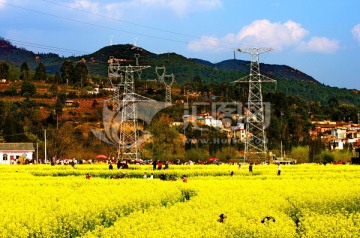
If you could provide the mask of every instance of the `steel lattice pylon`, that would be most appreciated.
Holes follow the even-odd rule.
[[[159,82],[164,84],[166,92],[166,94],[165,101],[167,106],[172,105],[171,88],[175,80],[175,75],[173,74],[169,74],[171,75],[166,74],[166,67],[164,66],[160,67],[156,66],[155,70],[159,80]],[[160,75],[159,71],[161,71],[162,69],[162,73]],[[168,77],[170,80],[166,80]],[[168,83],[166,82],[168,81]]]
[[[166,97],[165,101],[167,105],[172,105],[172,101],[171,92],[172,84],[174,83],[175,79],[175,78],[174,74],[169,74],[171,75],[165,75],[163,83],[165,85],[166,93]],[[170,78],[171,81],[168,83],[166,83],[165,78]]]
[[[267,155],[267,142],[265,130],[264,109],[264,105],[262,93],[262,88],[261,84],[265,82],[276,82],[276,81],[260,74],[259,57],[261,53],[267,52],[273,50],[270,48],[247,48],[243,49],[238,49],[236,50],[243,53],[247,53],[251,55],[250,70],[250,75],[236,81],[234,82],[239,83],[248,83],[249,88],[248,97],[247,108],[245,112],[246,136],[245,140],[245,144],[244,159],[250,162],[262,161],[266,161]]]
[[[109,62],[108,75],[110,81],[114,89],[113,99],[107,100],[113,104],[113,110],[120,112],[120,123],[118,149],[118,159],[123,159],[128,160],[138,158],[138,120],[136,107],[136,103],[142,101],[153,101],[153,100],[142,96],[135,93],[134,82],[134,72],[138,72],[139,76],[141,71],[151,66],[121,66],[120,61],[113,58],[110,58]],[[122,99],[120,99],[120,92],[123,88]]]

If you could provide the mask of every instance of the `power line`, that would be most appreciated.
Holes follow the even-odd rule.
[[[158,39],[171,41],[183,43],[188,43],[185,41],[177,40],[160,37],[149,35],[141,33],[134,32],[123,30],[116,28],[105,26],[95,24],[82,21],[69,18],[60,16],[31,9],[7,3],[1,2],[2,3],[5,5],[6,5],[35,13],[44,15],[49,16],[60,19],[70,21],[87,25],[99,28],[108,29],[117,31],[129,34],[134,34],[152,38]]]
[[[16,5],[0,1],[3,4],[9,6],[27,11],[33,12],[39,14],[49,16],[51,17],[74,22],[98,28],[112,30],[128,34],[136,35],[162,40],[180,43],[184,44],[188,44],[189,42],[183,40],[167,38],[158,36],[124,30],[112,27],[104,26],[92,23],[82,21],[65,17],[47,13],[32,9]],[[83,10],[64,5],[56,3],[46,0],[42,0],[42,1],[57,5],[68,8],[88,14],[99,16],[114,20],[123,22],[129,24],[135,25],[141,27],[173,34],[187,36],[195,39],[199,39],[202,37],[179,33],[175,32],[154,27],[148,26],[143,25],[131,22],[125,21],[115,18],[93,13]],[[201,46],[210,47],[214,47],[212,45],[193,42],[190,44]],[[235,47],[217,46],[217,48],[229,49],[233,50]],[[227,42],[221,41],[217,41],[223,44],[234,45],[234,44]]]
[[[24,135],[28,133],[30,133],[43,132],[44,129],[40,130],[34,131],[30,131],[21,133],[17,133],[9,135],[4,135],[0,134],[1,137],[8,137],[20,135]],[[46,129],[49,130],[57,130],[55,129]]]
[[[53,4],[59,6],[77,11],[88,14],[105,18],[112,20],[118,21],[124,23],[131,25],[150,29],[172,34],[184,36],[189,37],[198,38],[200,37],[188,34],[180,33],[168,30],[140,24],[128,21],[127,21],[113,17],[95,13],[72,7],[62,4],[57,3],[52,1],[46,0],[41,0],[41,1]]]
[[[16,43],[22,46],[29,46],[35,48],[51,50],[54,50],[58,52],[73,53],[80,53],[78,54],[91,53],[89,52],[83,51],[70,49],[53,46],[51,46],[40,44],[28,42],[11,39],[5,39],[10,41]]]
[[[189,37],[195,39],[201,39],[201,37],[197,35],[193,35],[184,33],[181,33],[165,29],[163,29],[147,25],[145,25],[128,21],[113,17],[101,14],[95,13],[77,8],[58,3],[48,0],[40,0],[44,2],[45,2],[73,10],[91,15],[97,16],[120,22],[131,25],[135,26],[149,29],[154,30],[161,32],[173,34],[175,35]],[[221,43],[229,45],[238,47],[238,44],[235,45],[234,43],[223,41],[218,41]]]

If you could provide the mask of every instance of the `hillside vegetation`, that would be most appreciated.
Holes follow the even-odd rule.
[[[138,94],[163,102],[166,94],[164,84],[152,81],[158,77],[155,71],[156,66],[166,66],[166,74],[174,74],[176,81],[172,88],[173,106],[162,110],[154,117],[150,125],[142,125],[142,129],[157,135],[142,145],[142,158],[181,160],[192,158],[201,159],[211,156],[222,157],[225,161],[237,154],[233,151],[243,151],[244,143],[226,141],[226,132],[206,129],[202,131],[190,127],[169,127],[172,122],[182,122],[184,114],[190,113],[200,103],[204,103],[195,110],[199,113],[212,115],[210,104],[214,103],[239,102],[246,106],[248,89],[245,83],[234,84],[233,82],[248,75],[247,66],[249,62],[236,60],[223,61],[215,65],[205,61],[196,59],[188,59],[175,53],[155,54],[131,45],[117,45],[105,47],[92,54],[76,57],[62,58],[55,54],[36,54],[16,47],[4,40],[0,40],[0,79],[7,79],[6,83],[0,84],[0,140],[7,142],[30,142],[39,143],[40,153],[44,153],[44,130],[47,130],[49,155],[59,158],[66,157],[74,157],[86,159],[92,158],[97,154],[117,155],[117,148],[102,142],[93,134],[91,129],[104,130],[102,114],[108,105],[102,103],[111,98],[114,92],[105,89],[112,86],[107,76],[108,60],[110,56],[123,60],[123,65],[136,65],[135,53],[139,55],[137,59],[140,65],[152,66],[142,71],[141,78],[135,73],[135,87]],[[309,132],[312,127],[311,121],[318,120],[350,121],[357,122],[360,111],[360,96],[358,91],[325,86],[306,74],[285,65],[271,65],[261,64],[263,74],[276,80],[276,84],[272,83],[264,84],[263,89],[264,101],[271,103],[271,120],[267,132],[269,150],[279,151],[281,141],[285,150],[290,152],[294,146],[307,146],[314,148],[319,146],[316,139],[311,137]],[[200,143],[201,139],[225,139],[216,145]],[[89,94],[95,88],[99,89],[99,94]],[[235,127],[238,121],[231,119],[231,125]],[[307,161],[315,162],[315,157],[308,157]],[[184,106],[184,102],[190,103],[187,110]],[[185,138],[189,143],[184,144]]]
[[[51,74],[55,74],[59,72],[64,61],[69,60],[74,63],[83,60],[88,68],[90,75],[97,75],[100,77],[107,77],[108,60],[110,56],[120,59],[126,60],[126,64],[135,65],[135,54],[139,54],[138,61],[140,65],[150,65],[150,69],[143,71],[142,76],[143,79],[156,79],[157,77],[155,70],[156,66],[165,66],[167,74],[175,74],[177,84],[192,84],[195,77],[199,77],[204,84],[228,84],[249,74],[249,62],[241,60],[227,60],[214,64],[203,60],[186,58],[175,53],[155,54],[139,47],[135,47],[132,45],[115,45],[105,47],[91,54],[75,57],[64,58],[54,54],[36,54],[30,51],[14,46],[9,42],[0,38],[0,61],[11,63],[20,67],[23,62],[27,62],[31,70],[35,70],[40,61],[45,65],[47,73]],[[318,101],[322,103],[327,103],[330,99],[335,97],[340,103],[353,104],[360,108],[360,95],[358,90],[346,89],[346,85],[342,88],[332,87],[322,84],[312,77],[294,68],[284,65],[278,65],[260,64],[260,69],[262,74],[278,81],[276,85],[264,85],[265,90],[282,92],[290,96],[296,96],[308,101]]]

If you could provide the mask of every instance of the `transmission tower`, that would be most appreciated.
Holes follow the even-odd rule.
[[[250,70],[250,74],[241,79],[234,82],[237,83],[248,83],[249,88],[248,97],[247,108],[245,114],[246,133],[245,144],[244,159],[249,162],[262,161],[266,161],[267,155],[267,141],[265,131],[264,105],[262,93],[262,83],[269,82],[276,82],[276,81],[260,74],[259,57],[261,53],[267,52],[273,50],[270,48],[248,48],[242,49],[238,48],[237,51],[251,55]]]
[[[127,160],[131,159],[138,158],[138,125],[136,103],[142,101],[154,101],[154,100],[144,97],[135,93],[134,82],[134,73],[136,72],[141,75],[140,71],[150,67],[151,66],[138,66],[140,65],[132,66],[121,66],[120,63],[123,60],[117,60],[110,56],[108,74],[109,79],[115,90],[113,97],[107,101],[113,103],[113,110],[120,114],[120,123],[118,147],[118,159],[123,159]],[[139,55],[135,55],[136,59],[138,59]],[[120,96],[120,91],[122,91],[121,99]]]
[[[171,91],[172,86],[175,80],[175,75],[173,74],[169,74],[171,75],[166,74],[166,68],[165,66],[159,67],[157,65],[155,69],[160,83],[164,84],[166,92],[166,94],[165,101],[168,106],[172,104]],[[168,78],[171,80],[166,80]],[[162,71],[162,73],[159,72]]]
[[[166,91],[166,97],[165,101],[167,105],[171,105],[172,104],[171,89],[173,84],[175,80],[175,75],[173,74],[169,74],[171,75],[165,75],[163,83],[165,87]],[[171,79],[168,81],[168,84],[166,78],[167,78]]]

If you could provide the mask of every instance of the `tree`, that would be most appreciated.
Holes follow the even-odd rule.
[[[55,104],[55,110],[56,116],[61,115],[63,110],[64,105],[65,107],[66,100],[67,98],[66,93],[62,92],[58,95],[57,100]]]
[[[29,81],[25,81],[22,83],[21,90],[21,95],[25,95],[23,94],[27,93],[31,96],[33,96],[36,92],[36,86],[32,83]]]
[[[328,103],[329,107],[334,109],[339,107],[339,103],[337,99],[338,98],[332,97],[328,100]]]
[[[16,105],[12,105],[10,110],[12,109],[11,113],[8,113],[8,114],[5,119],[3,130],[3,136],[6,142],[21,142],[25,140],[23,128],[20,123],[20,121],[17,115],[16,116],[17,110],[18,109]]]
[[[9,73],[9,65],[5,62],[0,62],[0,79],[8,79]]]
[[[89,72],[87,67],[85,63],[83,62],[78,62],[75,67],[74,71],[74,75],[75,79],[77,82],[75,82],[76,84],[79,80],[80,82],[80,88],[83,88],[84,84],[86,85],[87,81],[88,74]]]
[[[228,162],[232,159],[236,158],[236,157],[238,154],[237,150],[235,148],[231,147],[224,147],[226,148],[222,148],[222,150],[217,152],[216,155],[216,157],[222,161],[227,162]]]
[[[74,127],[71,122],[66,122],[62,127],[57,130],[48,130],[48,139],[47,148],[49,156],[57,158],[62,158],[66,156],[67,150],[76,144],[76,139],[75,141],[73,133],[74,131]]]
[[[43,81],[45,82],[47,78],[46,69],[43,63],[40,62],[37,68],[36,69],[33,79],[37,81]]]
[[[322,142],[320,137],[319,137],[315,139],[310,141],[309,146],[309,161],[312,162],[322,162],[321,153],[324,148],[323,142]]]
[[[62,84],[65,83],[58,72],[56,72],[54,78],[54,83]]]
[[[309,146],[297,146],[299,147],[294,147],[291,149],[290,156],[292,159],[296,160],[297,163],[305,163],[309,162]]]
[[[50,87],[49,86],[49,91],[51,94],[51,95],[55,96],[57,93],[58,92],[57,83],[52,83]]]
[[[61,75],[62,80],[66,82],[66,84],[73,83],[74,73],[74,67],[71,61],[70,60],[66,60],[62,65],[60,69]]]
[[[175,154],[181,153],[180,148],[181,141],[180,136],[178,132],[175,127],[170,127],[170,121],[167,116],[163,116],[158,119],[154,119],[148,129],[152,134],[152,142],[146,143],[145,147],[147,155],[155,159],[161,159],[159,160],[173,158]]]
[[[29,68],[27,62],[23,62],[21,66],[21,70],[20,79],[23,80],[28,80],[29,78]]]
[[[208,153],[205,149],[199,148],[193,148],[191,149],[186,151],[185,153],[185,157],[188,161],[189,160],[196,162],[201,161],[205,161],[209,158],[209,154]]]
[[[354,105],[350,104],[343,104],[339,106],[339,110],[343,116],[341,119],[347,122],[352,121],[357,121],[357,114],[359,113],[359,109]]]

